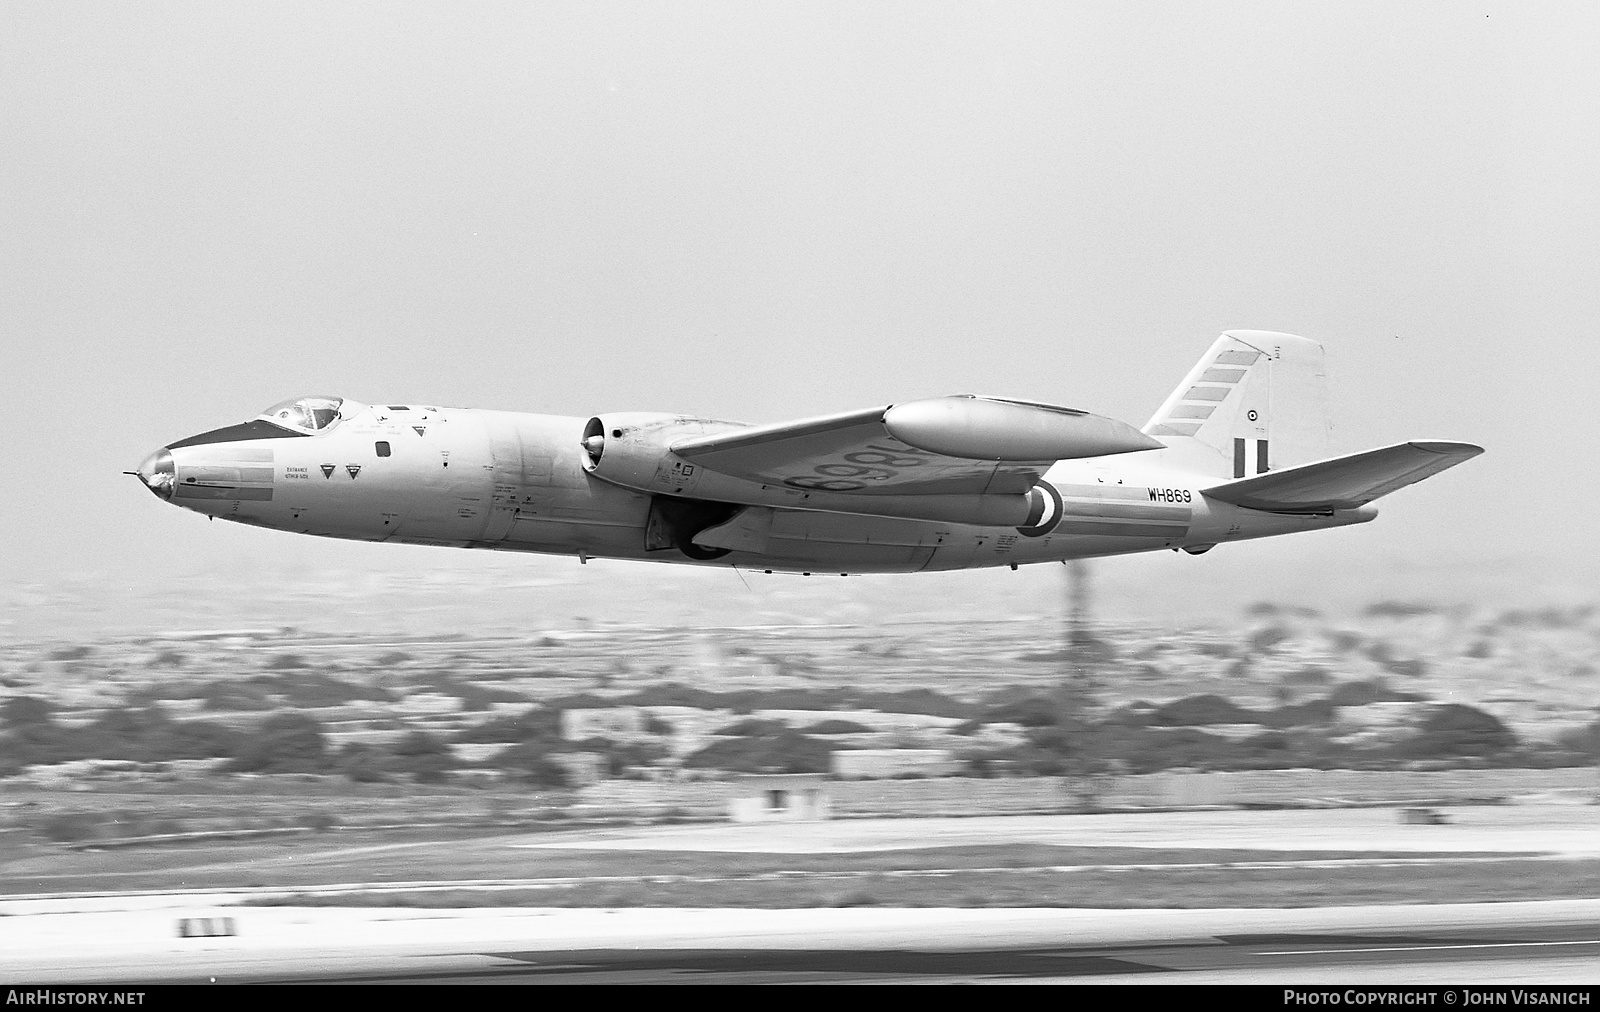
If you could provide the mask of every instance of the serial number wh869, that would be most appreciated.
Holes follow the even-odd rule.
[[[1184,489],[1173,489],[1149,488],[1150,500],[1171,503],[1192,503],[1192,491]]]

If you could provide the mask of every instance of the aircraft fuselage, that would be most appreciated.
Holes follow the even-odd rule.
[[[617,485],[595,475],[583,449],[587,419],[478,409],[344,403],[330,427],[307,432],[261,420],[178,441],[154,454],[137,472],[153,491],[177,505],[213,517],[291,532],[347,539],[696,564],[809,573],[903,572],[994,567],[1166,549],[1203,550],[1218,543],[1366,522],[1377,514],[1367,506],[1312,515],[1260,512],[1211,499],[1199,492],[1217,479],[1164,467],[1147,451],[1056,462],[1038,486],[1056,493],[1048,523],[1033,528],[805,508],[702,501]],[[693,531],[741,517],[712,549],[696,546]],[[670,527],[686,524],[688,533],[675,538]]]

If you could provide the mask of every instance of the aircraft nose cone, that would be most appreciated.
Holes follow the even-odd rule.
[[[162,447],[151,454],[140,464],[135,474],[151,492],[161,498],[171,500],[175,478],[175,470],[172,456],[168,448]]]

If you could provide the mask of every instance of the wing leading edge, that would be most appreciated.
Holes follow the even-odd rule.
[[[1442,441],[1413,441],[1290,468],[1203,489],[1201,493],[1211,498],[1252,509],[1285,513],[1324,513],[1342,509],[1352,509],[1441,472],[1484,452],[1482,447],[1466,443]]]

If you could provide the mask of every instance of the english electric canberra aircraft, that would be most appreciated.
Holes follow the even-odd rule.
[[[625,412],[578,418],[412,404],[365,404],[326,395],[287,401],[246,422],[178,440],[150,455],[135,473],[160,498],[212,517],[292,532],[350,539],[727,566],[748,570],[830,573],[901,572],[1004,566],[1169,549],[1200,555],[1220,543],[1363,523],[1377,516],[1371,501],[1478,455],[1482,448],[1460,442],[1412,441],[1330,459],[1322,347],[1309,339],[1258,330],[1224,333],[1142,429],[1077,409],[996,397],[963,395],[926,399],[782,424],[754,425],[681,415]]]

